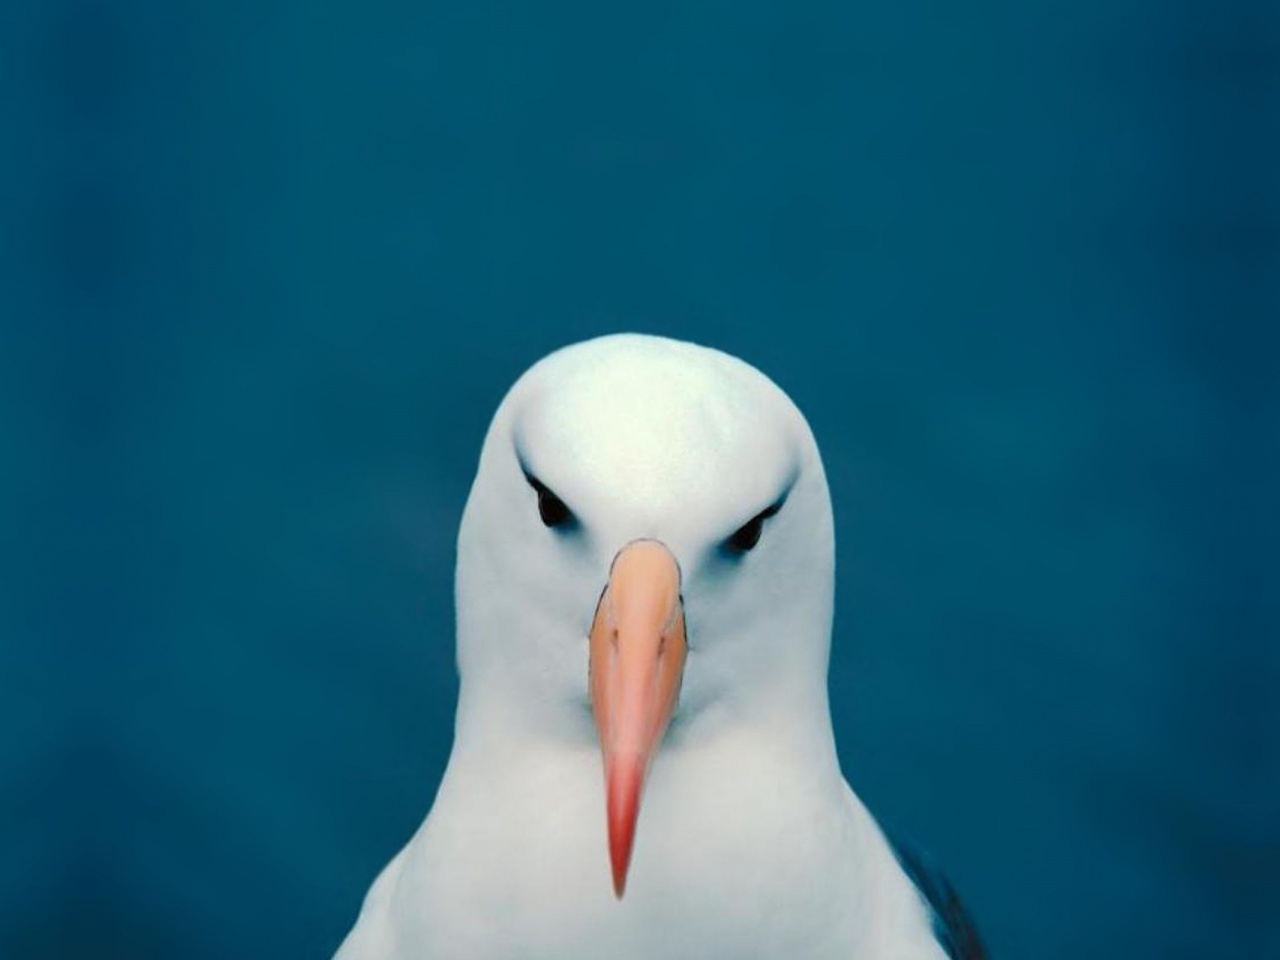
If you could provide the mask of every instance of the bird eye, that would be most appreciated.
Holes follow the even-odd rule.
[[[727,541],[727,545],[732,552],[744,553],[754,548],[757,544],[762,533],[763,523],[763,517],[757,516],[736,531]]]
[[[725,542],[725,549],[732,554],[743,554],[753,549],[759,542],[763,529],[764,522],[780,510],[782,504],[778,503],[767,508],[759,513],[733,533]]]
[[[575,520],[574,515],[560,498],[534,476],[526,474],[526,478],[536,493],[540,520],[549,528],[557,528],[567,526]]]

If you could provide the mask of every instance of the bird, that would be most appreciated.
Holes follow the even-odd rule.
[[[919,857],[895,846],[841,774],[827,688],[835,582],[834,526],[830,494],[817,444],[805,417],[781,388],[749,363],[710,347],[643,333],[605,335],[558,349],[528,368],[502,399],[487,431],[458,533],[455,586],[458,698],[452,751],[427,818],[373,882],[335,960],[705,960],[943,960],[981,960],[983,945],[953,889]]]

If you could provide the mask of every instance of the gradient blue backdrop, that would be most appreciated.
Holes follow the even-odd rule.
[[[7,555],[0,595],[0,956],[19,958],[327,958],[353,920],[366,886],[427,811],[450,744],[453,698],[451,581],[455,530],[488,416],[519,371],[557,345],[631,328],[686,337],[737,353],[771,374],[807,412],[823,449],[835,498],[840,564],[832,704],[846,772],[876,813],[947,866],[1001,958],[1224,958],[1280,956],[1276,545],[1277,31],[1267,4],[1149,0],[588,3],[65,2],[6,4],[0,14],[0,434],[0,515]]]

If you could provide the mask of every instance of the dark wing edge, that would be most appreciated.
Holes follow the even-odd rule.
[[[890,842],[899,863],[932,909],[935,934],[951,960],[987,960],[988,955],[973,920],[953,887],[943,874],[935,868],[921,852],[895,842]]]

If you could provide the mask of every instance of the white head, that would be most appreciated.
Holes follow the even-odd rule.
[[[621,895],[645,770],[671,722],[665,750],[736,723],[831,737],[826,685],[835,559],[830,501],[818,450],[804,417],[782,391],[755,368],[716,350],[656,337],[620,334],[580,343],[549,355],[523,375],[503,400],[489,430],[460,530],[457,575],[458,657],[461,681],[457,742],[472,738],[602,743],[608,773],[610,833],[616,888]]]

